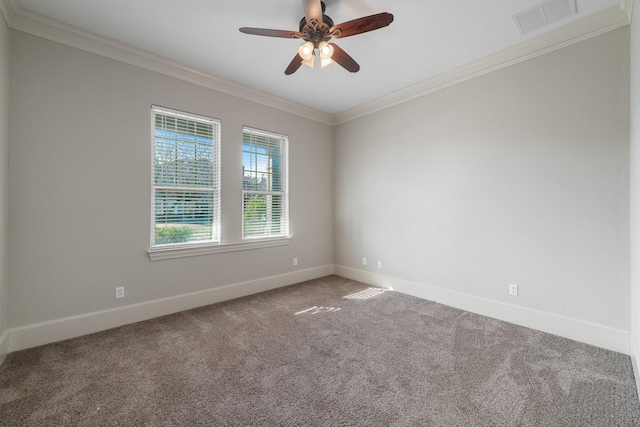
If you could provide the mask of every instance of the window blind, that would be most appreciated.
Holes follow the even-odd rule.
[[[243,129],[243,239],[286,236],[289,232],[288,195],[288,140],[286,136],[253,129],[247,127]]]
[[[153,160],[153,223],[151,239],[151,246],[211,242],[218,242],[220,225],[220,177],[219,173],[220,127],[219,121],[213,119],[154,106],[152,110]]]

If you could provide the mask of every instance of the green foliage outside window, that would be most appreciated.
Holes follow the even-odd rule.
[[[245,202],[244,215],[243,217],[245,234],[249,234],[249,230],[253,231],[253,235],[260,234],[266,234],[264,230],[260,233],[252,230],[258,229],[266,223],[266,216],[267,204],[266,197],[259,195],[245,195]]]
[[[192,234],[191,228],[186,226],[179,226],[175,227],[155,227],[155,240],[156,244],[182,243],[189,241]]]

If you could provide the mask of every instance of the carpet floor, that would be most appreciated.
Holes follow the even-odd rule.
[[[640,425],[640,409],[630,357],[395,292],[381,290],[336,276],[328,277],[44,346],[9,354],[0,368],[0,425],[7,426],[628,426]]]

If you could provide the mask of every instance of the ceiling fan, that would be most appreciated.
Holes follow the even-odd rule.
[[[303,64],[312,67],[315,61],[315,51],[318,50],[322,68],[335,62],[351,72],[357,72],[360,68],[359,64],[341,48],[335,44],[328,42],[333,38],[342,38],[367,32],[388,26],[393,20],[393,15],[385,12],[360,18],[335,25],[331,18],[324,14],[326,7],[324,2],[319,0],[302,0],[305,16],[300,20],[299,31],[291,31],[244,27],[240,28],[240,32],[248,34],[273,37],[300,39],[306,41],[298,50],[298,52],[285,71],[286,76],[292,74]]]

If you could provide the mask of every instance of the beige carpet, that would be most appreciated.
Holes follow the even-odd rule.
[[[640,426],[640,410],[629,357],[393,292],[378,291],[360,283],[332,276],[236,300],[222,303],[8,355],[0,370],[0,425],[11,426],[355,426]]]

